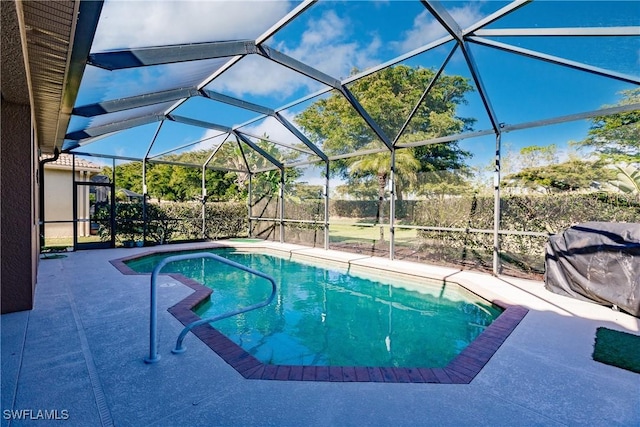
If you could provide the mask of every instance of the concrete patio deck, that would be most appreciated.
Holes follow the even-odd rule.
[[[269,248],[304,255],[326,257],[382,269],[393,269],[458,282],[483,295],[501,299],[530,309],[525,317],[470,384],[363,383],[247,380],[192,334],[186,338],[187,352],[176,356],[170,351],[183,325],[166,310],[194,291],[166,275],[160,278],[158,318],[160,362],[148,366],[142,361],[148,350],[149,276],[122,275],[108,260],[149,251],[149,248],[99,250],[68,253],[66,258],[41,260],[34,310],[1,315],[2,350],[2,426],[38,425],[119,426],[171,425],[180,426],[274,425],[278,426],[447,425],[537,425],[640,426],[640,375],[591,360],[596,327],[602,326],[639,334],[640,319],[603,307],[548,293],[542,283],[442,268],[282,244],[264,243]],[[171,245],[171,250],[195,247],[191,245]]]

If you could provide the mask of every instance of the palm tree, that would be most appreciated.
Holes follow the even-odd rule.
[[[354,176],[363,176],[376,174],[378,183],[378,203],[375,224],[380,223],[383,203],[385,195],[385,191],[388,181],[391,168],[391,152],[380,152],[374,154],[368,155],[361,159],[356,161],[350,165],[350,174]],[[417,179],[417,172],[420,168],[420,163],[414,156],[412,150],[407,149],[396,150],[395,157],[395,172],[396,186],[400,200],[402,197],[402,189],[410,187]],[[380,240],[384,240],[384,230],[382,226],[380,228]]]
[[[617,180],[609,182],[609,185],[623,193],[635,196],[640,200],[640,169],[630,165],[625,166],[621,165],[616,165],[617,170],[618,168]]]

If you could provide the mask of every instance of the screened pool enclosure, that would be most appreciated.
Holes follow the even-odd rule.
[[[393,258],[536,277],[544,271],[544,245],[549,235],[584,221],[640,222],[640,54],[640,5],[630,1],[305,1],[301,2],[187,1],[82,1],[71,61],[73,75],[65,87],[67,114],[63,114],[54,144],[42,146],[43,155],[60,151],[104,167],[101,177],[80,185],[72,175],[67,185],[76,189],[90,185],[91,215],[79,217],[76,198],[64,221],[95,223],[94,239],[108,246],[139,239],[148,245],[180,240],[251,237]],[[23,7],[34,13],[47,6],[31,2]],[[96,188],[111,193],[104,198]]]

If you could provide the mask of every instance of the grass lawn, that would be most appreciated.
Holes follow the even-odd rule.
[[[385,240],[389,240],[390,236],[390,229],[388,225],[377,226],[371,226],[369,222],[362,221],[363,225],[351,225],[355,221],[335,220],[331,220],[329,229],[330,241],[335,242],[347,243],[351,241],[358,241],[367,240],[371,241],[380,239],[380,228],[383,227],[384,236]],[[395,239],[396,243],[403,243],[408,244],[417,241],[417,230],[413,229],[403,229],[395,228]]]
[[[45,237],[45,247],[52,248],[64,248],[73,246],[73,237],[59,237],[55,238],[49,237]],[[78,239],[79,243],[99,242],[101,241],[99,236],[79,236]]]
[[[365,219],[359,220],[363,225],[355,225],[355,220],[336,220],[332,219],[330,227],[330,241],[338,243],[343,243],[369,241],[380,240],[380,227],[382,227],[384,232],[384,238],[387,242],[390,237],[390,229],[388,225],[377,226],[372,226],[372,221]],[[395,233],[395,241],[399,244],[410,244],[417,241],[417,230],[413,229],[402,229],[396,228]],[[44,246],[54,248],[61,248],[73,246],[73,237],[66,237],[56,238],[46,237]],[[88,236],[84,237],[78,237],[80,243],[99,242],[100,240],[98,236]]]

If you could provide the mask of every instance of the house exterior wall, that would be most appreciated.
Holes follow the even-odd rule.
[[[48,223],[48,221],[73,221],[72,200],[72,172],[67,170],[49,169],[45,163],[44,176],[44,206],[45,212],[44,219],[47,223],[45,225],[45,237],[66,237],[73,236],[73,223]]]
[[[33,297],[36,283],[39,252],[39,237],[37,214],[38,210],[37,197],[38,192],[37,173],[37,149],[32,137],[31,114],[30,106],[8,102],[3,98],[0,105],[1,117],[0,188],[0,222],[1,306],[1,312],[6,313],[31,309],[33,305]]]
[[[72,170],[49,167],[45,164],[44,178],[45,216],[45,235],[47,238],[66,237],[73,237],[73,224],[70,222],[74,220],[73,204],[73,191],[74,183]],[[77,203],[78,205],[78,219],[89,219],[89,186],[79,186]],[[89,222],[80,222],[77,224],[78,236],[89,236]],[[75,171],[75,181],[90,181],[90,173],[86,171]],[[51,221],[70,221],[67,223],[48,223]]]

